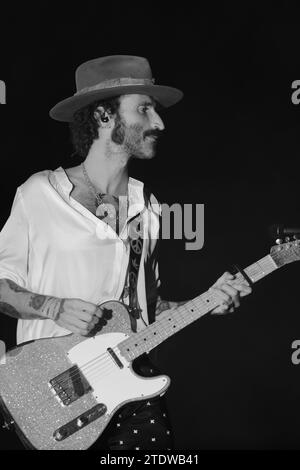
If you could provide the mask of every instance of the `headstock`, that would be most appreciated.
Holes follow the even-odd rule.
[[[277,245],[273,246],[270,251],[270,255],[278,267],[300,260],[300,240],[296,239],[290,241],[290,237],[286,237],[284,242],[280,239],[276,240]]]

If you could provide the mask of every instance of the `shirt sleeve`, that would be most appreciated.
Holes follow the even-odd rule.
[[[14,199],[10,215],[0,233],[0,278],[7,278],[13,281],[22,287],[26,287],[27,283],[28,264],[29,252],[29,227],[28,220],[25,213],[23,200],[20,187],[18,188]]]

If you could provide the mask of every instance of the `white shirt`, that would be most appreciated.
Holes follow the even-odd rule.
[[[129,178],[128,187],[129,204],[127,221],[119,236],[109,225],[99,219],[70,195],[73,186],[64,169],[60,167],[55,170],[46,170],[33,174],[17,190],[10,215],[0,234],[0,278],[7,278],[34,293],[64,298],[77,298],[97,304],[114,299],[119,301],[125,282],[130,250],[127,240],[129,220],[141,211],[144,228],[144,241],[138,281],[138,297],[143,319],[138,319],[137,326],[138,332],[148,324],[147,297],[152,296],[159,284],[157,261],[154,252],[159,230],[159,205],[152,194],[149,206],[145,207],[143,192],[143,183],[133,178]],[[19,319],[17,329],[17,344],[34,339],[66,335],[70,332],[49,319]],[[145,274],[150,273],[148,286],[146,297]]]

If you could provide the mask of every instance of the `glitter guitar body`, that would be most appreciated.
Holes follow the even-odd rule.
[[[2,408],[8,419],[13,421],[19,436],[28,448],[60,450],[71,449],[85,449],[91,446],[101,434],[116,411],[126,403],[156,396],[163,393],[168,388],[170,380],[166,375],[149,378],[139,377],[132,369],[130,359],[122,356],[117,345],[132,335],[129,316],[126,306],[116,300],[100,305],[111,313],[111,318],[99,333],[90,338],[73,334],[62,337],[37,340],[16,348],[6,354],[6,364],[0,366],[0,391]],[[84,377],[78,369],[73,370],[75,365],[83,370]],[[70,436],[60,438],[64,431]],[[60,377],[66,370],[70,373]]]

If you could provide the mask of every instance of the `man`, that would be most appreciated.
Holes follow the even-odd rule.
[[[34,174],[18,188],[10,216],[0,235],[0,307],[2,312],[18,319],[17,343],[45,337],[63,336],[71,332],[86,336],[91,335],[99,322],[106,322],[100,304],[107,300],[120,299],[130,306],[132,331],[140,331],[153,321],[147,308],[156,301],[156,315],[167,309],[176,308],[176,302],[166,302],[158,298],[159,279],[155,247],[159,228],[159,213],[155,196],[144,191],[143,184],[128,176],[128,163],[131,158],[148,159],[154,157],[156,140],[165,127],[157,111],[157,105],[165,107],[173,105],[182,98],[182,93],[174,88],[155,85],[148,60],[133,56],[108,56],[89,61],[79,66],[76,72],[77,93],[57,104],[49,113],[53,119],[70,123],[73,143],[82,160],[80,165],[66,169],[47,170]],[[173,445],[165,406],[161,397],[149,400],[135,402],[123,407],[111,421],[96,445],[98,449],[169,449]],[[249,294],[251,289],[246,283],[238,284],[232,275],[226,273],[210,288],[220,300],[220,305],[212,311],[220,314],[232,310],[239,305],[239,297]],[[139,240],[141,251],[136,285],[132,285],[130,258],[134,256],[131,229],[135,221],[140,219]],[[136,366],[137,371],[146,376],[155,375],[155,367],[143,356]]]

